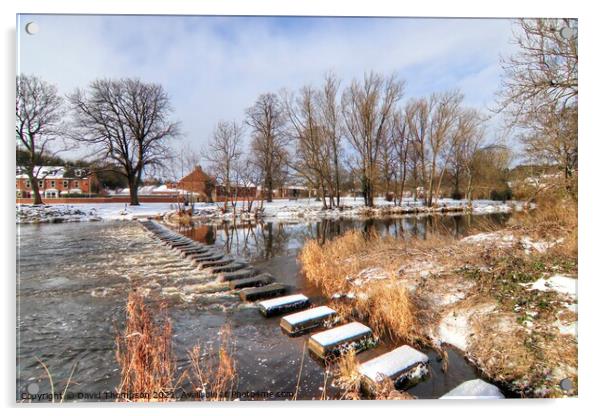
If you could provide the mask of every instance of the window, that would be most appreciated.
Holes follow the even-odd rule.
[[[79,187],[79,182],[78,181],[74,181],[74,187],[77,188]]]
[[[56,184],[56,181],[52,180],[51,183],[51,188],[55,188]]]
[[[30,188],[31,186],[31,184],[29,180],[27,180],[25,184],[26,189],[27,188]]]
[[[63,188],[67,189],[68,187],[68,182],[69,181],[65,180],[63,182]]]
[[[43,180],[39,180],[38,182],[38,186],[39,188],[43,188]]]

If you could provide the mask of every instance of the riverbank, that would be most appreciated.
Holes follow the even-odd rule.
[[[300,261],[307,278],[332,299],[331,306],[341,313],[370,323],[382,335],[400,343],[438,348],[444,345],[451,345],[459,350],[489,378],[517,394],[526,397],[557,397],[577,395],[577,278],[576,212],[559,210],[557,206],[554,210],[515,214],[505,229],[486,229],[459,240],[443,236],[426,240],[412,239],[399,240],[385,237],[354,232],[322,245],[315,241],[308,243],[301,252]]]
[[[506,213],[523,209],[524,203],[513,201],[506,202],[485,200],[474,200],[471,207],[465,200],[442,199],[431,207],[424,206],[422,201],[415,201],[411,198],[405,199],[401,205],[397,206],[383,198],[377,198],[373,208],[364,207],[362,198],[342,198],[341,207],[337,209],[324,209],[321,202],[314,199],[302,199],[294,200],[282,199],[264,203],[262,207],[257,201],[252,213],[232,210],[223,213],[223,203],[195,203],[192,217],[186,219],[201,223],[231,221],[235,219],[246,220],[263,219],[275,221],[291,221],[309,219],[365,218],[415,214],[466,213],[471,212],[477,214]],[[143,218],[163,218],[173,225],[177,225],[178,206],[173,203],[147,203],[137,206],[119,203],[61,204],[37,206],[20,204],[16,205],[16,223],[78,222],[108,220],[131,220]]]

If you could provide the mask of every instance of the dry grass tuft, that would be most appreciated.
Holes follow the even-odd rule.
[[[340,357],[337,361],[338,367],[335,377],[336,383],[343,391],[341,398],[347,400],[361,400],[361,376],[358,370],[358,363],[354,349],[350,351]]]
[[[326,293],[330,295],[337,292],[348,290],[349,284],[346,277],[360,271],[360,263],[359,254],[363,253],[368,245],[372,243],[369,237],[358,231],[352,231],[339,238],[333,240],[321,246],[317,240],[312,240],[306,243],[303,248],[299,257],[303,266],[307,279]]]
[[[425,340],[417,316],[417,309],[411,296],[406,287],[391,279],[390,281],[383,281],[372,284],[368,289],[366,297],[360,297],[355,304],[359,316],[367,321],[377,336],[382,337],[387,337],[392,340],[414,345]]]
[[[175,356],[172,350],[172,326],[165,312],[165,307],[161,306],[158,319],[154,319],[140,294],[134,292],[129,295],[126,312],[126,326],[123,334],[117,337],[117,344],[116,357],[121,369],[121,382],[117,389],[119,400],[130,401],[167,401],[172,399],[174,390]]]
[[[206,351],[204,355],[201,348],[198,344],[188,354],[190,361],[190,369],[187,373],[187,377],[190,382],[195,393],[195,398],[205,401],[225,401],[233,399],[233,395],[236,385],[237,378],[236,363],[233,357],[234,345],[232,338],[231,328],[228,324],[221,328],[220,347],[216,354],[211,351]]]

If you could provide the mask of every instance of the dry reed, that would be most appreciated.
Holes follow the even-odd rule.
[[[126,310],[126,325],[123,334],[117,336],[117,344],[116,357],[121,369],[121,382],[117,389],[118,401],[166,401],[173,400],[174,394],[175,356],[172,349],[172,327],[165,311],[165,306],[161,305],[158,318],[154,318],[140,293],[134,292],[129,295]]]
[[[220,345],[216,354],[211,350],[203,352],[199,345],[195,346],[188,354],[190,362],[190,368],[186,376],[190,382],[195,393],[195,398],[204,401],[221,401],[232,400],[236,385],[237,378],[236,363],[233,357],[234,347],[232,340],[232,334],[230,325],[225,325],[221,328]]]

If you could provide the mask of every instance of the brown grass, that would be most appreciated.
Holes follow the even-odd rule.
[[[342,355],[337,362],[338,366],[335,375],[335,381],[337,386],[343,390],[341,398],[345,400],[357,400],[361,399],[361,376],[358,370],[358,363],[354,349],[350,351]]]
[[[233,400],[232,396],[236,386],[237,376],[236,363],[233,357],[234,345],[232,339],[231,326],[225,325],[221,328],[220,347],[216,354],[211,351],[205,351],[204,355],[200,346],[195,346],[188,354],[190,361],[190,368],[186,375],[191,384],[193,389],[196,393],[195,398],[205,401],[220,401]]]
[[[415,345],[425,339],[418,321],[418,315],[416,306],[406,287],[391,279],[390,281],[383,281],[372,284],[367,291],[367,297],[360,297],[355,304],[359,317],[366,320],[376,335],[381,338],[385,336],[392,340]]]
[[[140,294],[134,292],[129,295],[126,310],[126,326],[123,334],[118,335],[116,342],[117,344],[116,357],[121,369],[121,382],[117,389],[118,401],[168,401],[173,399],[174,390],[175,356],[172,350],[172,326],[165,312],[165,307],[161,306],[158,319],[154,318]]]
[[[332,305],[343,319],[357,318],[368,323],[377,336],[412,344],[426,340],[420,329],[419,316],[416,305],[417,301],[401,283],[396,279],[400,263],[419,254],[444,247],[446,239],[414,240],[411,245],[392,238],[382,238],[372,234],[367,235],[359,231],[351,231],[340,237],[321,245],[315,240],[309,241],[302,250],[299,258],[307,278],[327,295],[331,296],[335,293],[348,292],[354,289],[349,280],[365,269],[377,267],[389,276],[389,279],[373,281],[363,287],[360,296],[349,302],[337,302]]]

